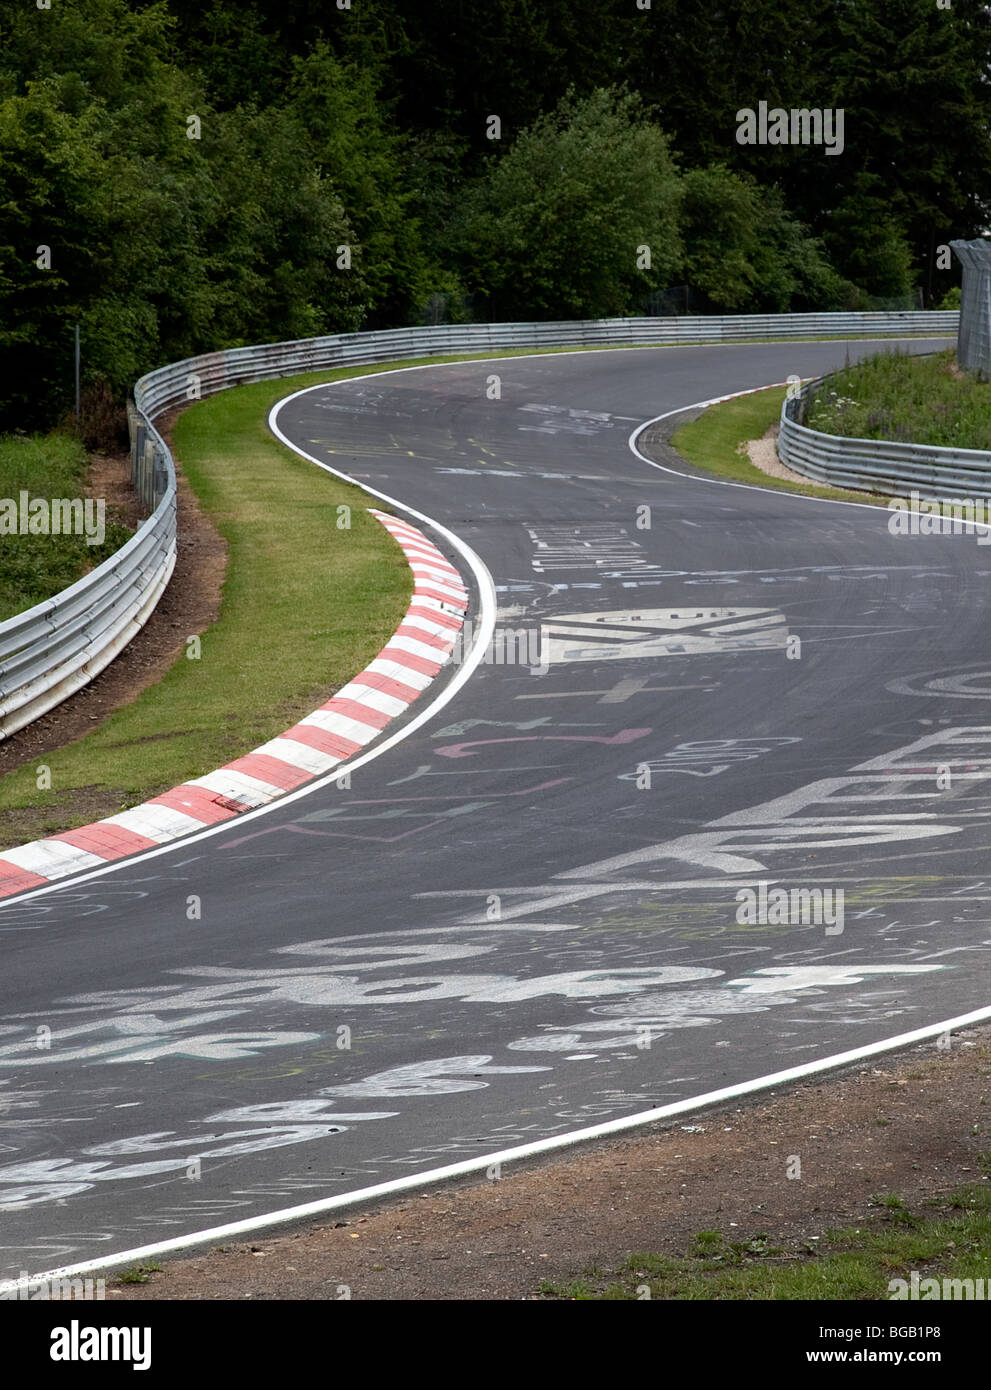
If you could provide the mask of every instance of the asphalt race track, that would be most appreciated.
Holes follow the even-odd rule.
[[[585,1127],[831,1055],[986,1006],[991,1000],[989,749],[991,745],[991,554],[974,535],[894,537],[884,508],[838,504],[661,471],[635,455],[627,439],[641,421],[711,397],[842,366],[847,345],[829,343],[588,352],[437,366],[337,383],[296,396],[279,410],[278,427],[309,455],[434,519],[466,542],[491,574],[512,660],[483,662],[434,716],[351,777],[112,869],[0,905],[3,960],[0,1030],[0,1276],[98,1258]],[[843,922],[741,921],[737,893],[760,886],[844,892]],[[468,579],[464,558],[433,534]]]

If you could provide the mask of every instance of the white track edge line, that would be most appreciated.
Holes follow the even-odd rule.
[[[869,509],[876,512],[890,510],[877,502],[863,502],[825,497],[794,491],[789,487],[773,488],[758,484],[706,476],[704,469],[697,473],[686,473],[653,461],[638,448],[637,439],[654,424],[694,409],[701,410],[749,395],[788,385],[785,381],[720,396],[665,412],[645,421],[634,428],[627,440],[628,447],[639,460],[660,471],[693,481],[772,494],[778,497],[789,496],[805,501]],[[978,530],[991,531],[989,523],[963,521],[961,525]],[[806,482],[811,486],[837,486],[808,477]],[[872,494],[882,499],[889,494]],[[944,500],[952,502],[952,497]]]
[[[336,1210],[482,1171],[494,1164],[508,1164],[613,1135],[838,1068],[976,1024],[991,1021],[991,1006],[838,1054],[632,1115],[422,1172],[331,1197],[245,1219],[38,1274],[16,1281],[0,1281],[0,1292],[7,1293],[48,1280],[66,1278],[125,1263],[184,1250],[210,1241],[225,1239],[324,1214]]]

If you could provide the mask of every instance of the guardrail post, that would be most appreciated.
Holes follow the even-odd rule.
[[[140,462],[143,457],[147,435],[147,427],[144,422],[139,419],[137,423],[133,438],[131,462],[131,472],[132,484],[140,494],[139,478],[140,474]]]
[[[168,473],[166,459],[164,453],[160,448],[156,448],[153,454],[152,498],[150,504],[154,509],[165,494],[168,486]]]

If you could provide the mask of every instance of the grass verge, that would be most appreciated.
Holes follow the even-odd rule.
[[[955,350],[919,357],[897,352],[879,354],[834,374],[811,400],[806,421],[811,428],[839,436],[920,444],[932,446],[991,450],[991,385],[955,369]]]
[[[880,1194],[873,1200],[878,1219],[872,1227],[827,1231],[821,1240],[806,1242],[798,1249],[777,1245],[765,1232],[743,1242],[714,1229],[696,1233],[693,1248],[676,1258],[636,1252],[615,1272],[590,1268],[581,1279],[564,1284],[543,1283],[538,1291],[548,1299],[604,1301],[642,1299],[692,1301],[727,1300],[888,1300],[890,1282],[899,1278],[909,1284],[913,1270],[922,1279],[937,1278],[945,1298],[943,1280],[986,1280],[991,1266],[991,1187],[972,1185],[945,1196],[927,1199],[923,1210],[911,1211],[896,1193]]]
[[[33,499],[82,499],[88,495],[86,484],[88,457],[81,443],[68,433],[55,432],[45,435],[9,435],[0,437],[0,499],[13,504],[4,508],[0,538],[0,622],[8,619],[55,595],[113,554],[132,535],[129,529],[108,516],[105,520],[104,534],[99,544],[89,544],[84,534],[19,534],[19,502],[22,489]]]
[[[149,1282],[152,1274],[162,1272],[162,1266],[156,1262],[146,1265],[138,1265],[124,1270],[116,1275],[116,1282],[123,1285],[136,1284],[144,1284]]]
[[[776,478],[757,468],[742,449],[744,441],[762,438],[766,431],[779,419],[786,388],[774,387],[709,407],[695,420],[680,426],[671,438],[671,446],[689,463],[708,472],[732,480],[803,495],[886,505],[888,499],[876,495],[820,486],[814,483],[802,484]]]

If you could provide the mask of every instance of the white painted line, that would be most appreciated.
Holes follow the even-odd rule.
[[[702,409],[762,391],[787,386],[788,382],[778,382],[702,401],[665,412],[643,422],[632,431],[627,442],[630,449],[638,459],[654,469],[695,482],[744,489],[751,491],[770,493],[777,497],[793,497],[806,502],[862,508],[882,513],[887,509],[881,501],[873,503],[842,500],[795,492],[785,488],[772,488],[761,485],[707,476],[702,468],[698,473],[686,473],[655,462],[638,448],[637,439],[652,425],[694,409]],[[987,526],[983,523],[962,523],[974,527]],[[817,485],[817,479],[807,478],[808,485]]]
[[[11,1292],[41,1281],[65,1278],[180,1251],[208,1242],[226,1240],[290,1222],[320,1216],[336,1210],[483,1171],[496,1162],[505,1165],[615,1135],[832,1070],[976,1024],[991,1021],[991,1006],[855,1049],[625,1117],[507,1149],[345,1193],[68,1266],[4,1283],[0,1289]]]

